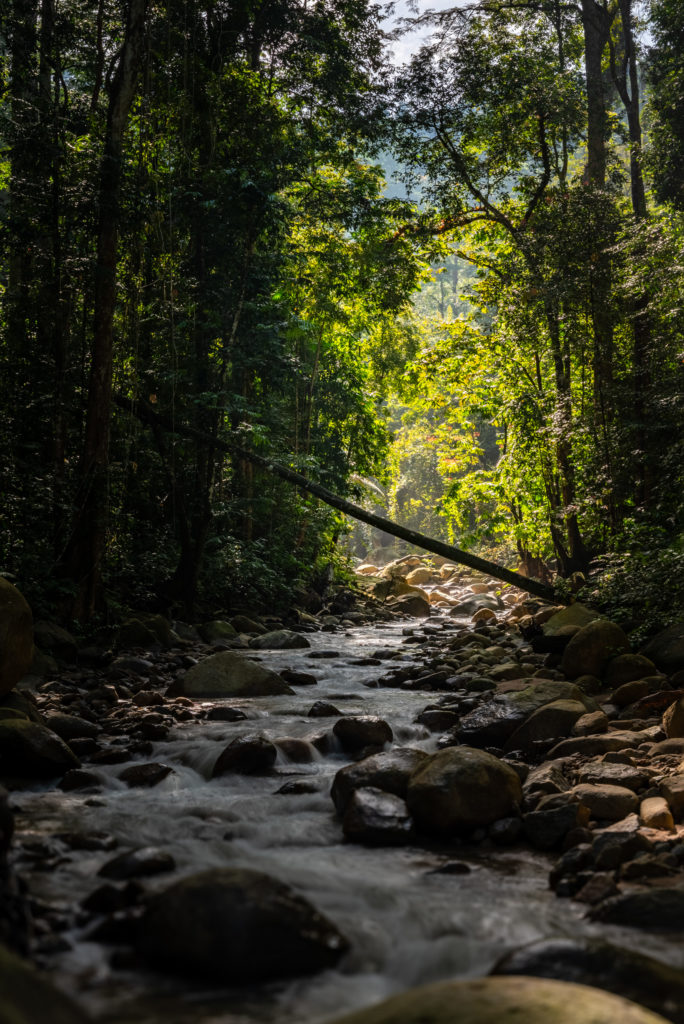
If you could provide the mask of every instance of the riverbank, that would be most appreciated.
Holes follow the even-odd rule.
[[[11,799],[18,820],[11,861],[30,889],[31,955],[97,1019],[122,1022],[323,1021],[425,981],[487,974],[493,968],[567,976],[631,995],[677,1022],[684,1019],[674,978],[663,964],[681,968],[683,956],[666,931],[678,927],[684,827],[678,793],[684,742],[662,716],[679,699],[679,677],[642,662],[611,631],[597,647],[597,619],[553,626],[554,611],[489,581],[457,577],[450,588],[425,582],[429,615],[411,620],[385,604],[303,614],[298,622],[262,621],[202,624],[206,636],[183,624],[141,623],[155,641],[111,652],[92,649],[44,679],[22,684],[24,709],[13,709],[67,745],[63,763],[29,782],[15,778]],[[150,924],[151,905],[199,873],[249,870],[286,885],[330,923],[334,956],[317,964],[312,953],[284,971],[284,936],[269,954],[262,931],[249,961],[264,960],[258,983],[230,972],[225,956],[213,968],[185,904],[174,895],[172,933],[186,938],[179,948]],[[213,875],[208,905],[227,898],[230,878]],[[471,807],[453,810],[467,770]],[[455,603],[440,608],[430,594],[451,589]],[[262,913],[265,882],[248,913]],[[588,942],[623,950],[601,957]],[[474,778],[473,765],[500,773]],[[489,601],[492,615],[471,622]],[[509,789],[505,804],[499,802],[502,778]],[[653,959],[639,962],[635,951],[646,949]],[[477,598],[480,608],[464,611],[463,604]]]

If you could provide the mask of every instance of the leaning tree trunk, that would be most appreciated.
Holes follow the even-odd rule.
[[[330,506],[354,518],[406,542],[496,578],[550,601],[556,600],[553,588],[468,552],[404,527],[376,514],[372,513],[337,495],[300,474],[269,459],[246,450],[234,444],[210,437],[202,432],[180,424],[176,424],[155,412],[150,405],[144,402],[134,402],[122,395],[116,395],[115,400],[120,407],[134,414],[145,424],[161,426],[166,430],[221,449],[253,464],[297,487],[312,494]]]
[[[130,0],[124,43],[111,87],[103,155],[101,163],[98,194],[99,214],[94,301],[94,326],[84,445],[80,468],[80,482],[77,507],[71,535],[64,560],[77,586],[74,616],[86,620],[92,616],[100,597],[102,564],[105,548],[108,506],[107,477],[112,399],[113,347],[113,327],[116,298],[117,249],[119,218],[119,202],[124,134],[138,79],[145,30],[146,0]]]

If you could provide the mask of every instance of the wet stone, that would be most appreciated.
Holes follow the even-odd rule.
[[[153,787],[159,783],[170,774],[174,774],[174,770],[168,765],[161,763],[153,763],[139,764],[133,765],[125,769],[119,774],[118,778],[130,787]]]
[[[393,740],[393,733],[387,722],[377,716],[356,716],[354,717],[345,717],[338,720],[333,727],[333,733],[345,750],[358,751],[371,747],[382,747]]]
[[[65,792],[77,791],[99,786],[101,781],[98,775],[92,772],[82,769],[71,769],[64,775],[59,784],[59,788]]]
[[[116,880],[126,880],[134,878],[151,876],[174,870],[176,865],[173,857],[168,853],[155,847],[145,847],[122,853],[104,864],[98,872],[99,876]]]
[[[412,832],[412,821],[404,800],[399,797],[371,787],[364,787],[353,792],[346,809],[342,824],[344,835],[348,840],[366,845],[379,846],[403,844],[410,839]]]
[[[411,748],[395,748],[395,749],[373,755],[339,770],[334,779],[331,791],[331,796],[339,815],[343,815],[354,791],[362,787],[372,787],[394,795],[403,799],[406,795],[409,779],[412,773],[429,756],[422,751]]]
[[[218,757],[212,771],[212,778],[231,772],[250,775],[268,774],[277,760],[277,749],[273,743],[265,737],[257,734],[251,734],[244,736],[238,737],[230,743]]]
[[[309,673],[289,669],[285,669],[280,672],[281,678],[287,683],[292,686],[308,686],[317,685],[317,680],[315,676]]]
[[[336,717],[341,715],[342,713],[334,704],[324,701],[316,701],[308,711],[308,717],[316,718],[317,717]]]
[[[240,709],[228,706],[217,706],[209,709],[206,714],[206,721],[223,721],[232,722],[246,720],[248,716]]]

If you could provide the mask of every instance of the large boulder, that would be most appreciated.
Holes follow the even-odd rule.
[[[23,595],[5,577],[0,577],[0,695],[8,693],[24,675],[28,674],[33,658],[33,622],[31,610]]]
[[[641,653],[648,658],[663,672],[671,676],[684,668],[684,620],[670,626],[659,633],[642,648]]]
[[[460,741],[477,746],[502,746],[523,723],[539,708],[556,701],[563,700],[579,701],[588,710],[593,710],[596,706],[575,684],[558,680],[538,680],[521,690],[497,695],[461,719],[457,732]]]
[[[311,645],[304,635],[291,630],[283,629],[275,630],[253,637],[250,641],[249,646],[254,649],[258,650],[281,649],[285,650],[310,648]]]
[[[386,744],[392,742],[393,736],[392,730],[388,723],[380,717],[371,715],[357,715],[340,718],[333,727],[333,733],[345,751],[358,751],[370,747],[382,747]]]
[[[0,772],[3,777],[50,778],[64,774],[68,769],[80,767],[80,762],[69,746],[52,731],[34,722],[21,719],[2,719],[0,723]]]
[[[503,818],[517,815],[522,797],[520,778],[513,768],[487,752],[466,746],[446,748],[428,757],[411,775],[407,790],[407,805],[419,829],[432,833],[447,834],[465,833]]]
[[[48,1021],[52,1024],[86,1024],[90,1019],[83,1011],[45,977],[37,972],[31,965],[0,946],[0,1024],[35,1024],[42,1021]]]
[[[569,736],[577,720],[586,714],[586,706],[579,700],[563,699],[550,702],[537,709],[512,735],[507,741],[505,750],[533,751],[535,743]]]
[[[598,940],[557,938],[537,941],[506,955],[493,969],[493,974],[535,976],[594,986],[644,1005],[655,1012],[661,1012],[677,1024],[684,1024],[684,975],[681,970],[648,956]]]
[[[546,979],[512,976],[442,982],[410,990],[373,1006],[336,1019],[332,1024],[501,1024],[505,1021],[534,1024],[617,1024],[666,1024],[666,1019],[619,996],[581,985]]]
[[[138,941],[138,952],[156,967],[169,973],[200,977],[222,983],[250,984],[279,977],[308,974],[333,966],[348,948],[348,943],[335,926],[312,905],[285,884],[263,873],[247,869],[226,868],[209,870],[183,879],[151,899],[141,922]]]
[[[605,682],[610,689],[614,690],[625,684],[657,675],[656,667],[652,661],[643,655],[634,653],[626,653],[618,656],[610,662],[605,674]]]
[[[277,673],[234,652],[224,651],[210,656],[188,670],[182,678],[174,683],[169,690],[170,696],[185,696],[193,698],[216,697],[256,697],[295,693]]]
[[[629,641],[623,630],[615,623],[602,619],[596,619],[585,626],[572,636],[564,651],[560,668],[569,678],[574,679],[583,675],[590,675],[602,678],[605,670],[612,659],[631,650]]]

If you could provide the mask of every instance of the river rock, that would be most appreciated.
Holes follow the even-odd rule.
[[[650,685],[646,679],[639,679],[623,683],[614,690],[609,701],[619,708],[624,708],[642,699],[648,695],[650,691]]]
[[[5,777],[10,776],[37,778],[49,778],[64,774],[68,769],[80,767],[80,761],[66,743],[50,730],[36,723],[20,719],[10,720],[0,720],[0,771]]]
[[[657,796],[653,797],[649,797],[641,801],[639,812],[640,821],[647,827],[671,831],[674,829],[674,822],[672,813],[667,802],[663,797]]]
[[[640,791],[649,783],[650,777],[648,773],[632,765],[604,762],[592,762],[580,769],[578,776],[578,782],[593,785],[605,785],[622,786],[634,792]]]
[[[235,639],[238,635],[238,631],[232,623],[222,620],[212,620],[198,626],[197,629],[202,639],[208,644],[216,643],[218,641]]]
[[[288,684],[292,686],[308,686],[317,685],[317,678],[312,674],[289,669],[283,669],[280,673],[282,679]]]
[[[277,760],[277,748],[272,742],[262,735],[250,734],[235,738],[218,757],[212,769],[212,779],[232,771],[238,774],[257,775],[268,774]]]
[[[370,747],[382,747],[386,744],[392,742],[393,734],[390,725],[378,716],[364,715],[344,717],[338,720],[333,727],[333,732],[344,750],[357,751]]]
[[[626,683],[642,679],[656,674],[656,667],[653,662],[642,654],[634,653],[627,653],[616,656],[609,664],[605,674],[606,685],[613,690]]]
[[[96,737],[101,731],[98,725],[80,717],[59,712],[55,712],[46,716],[44,720],[45,725],[54,733],[67,742],[75,739]]]
[[[596,619],[579,630],[569,641],[564,651],[560,667],[563,672],[571,679],[587,674],[601,678],[610,661],[619,655],[630,652],[630,643],[624,631],[615,623],[602,619]]]
[[[573,737],[562,740],[551,749],[547,755],[550,759],[565,757],[578,754],[584,757],[591,757],[613,751],[618,751],[637,747],[645,739],[639,733],[628,731],[615,731],[600,735],[593,735]]]
[[[598,711],[587,713],[581,716],[573,725],[572,732],[572,736],[585,736],[595,734],[603,734],[608,730],[609,720],[606,714],[599,709]]]
[[[663,930],[671,930],[680,931],[684,917],[684,885],[659,888],[629,890],[607,900],[590,912],[591,919],[613,924],[625,925],[658,931]]]
[[[512,735],[505,744],[504,750],[520,750],[526,752],[533,749],[536,743],[570,735],[576,721],[586,714],[586,707],[581,701],[567,699],[552,701],[537,709]]]
[[[224,651],[212,655],[204,659],[187,671],[183,677],[172,684],[168,691],[169,696],[206,697],[256,697],[295,693],[277,673],[232,651]]]
[[[252,634],[262,635],[268,632],[267,627],[253,619],[243,614],[239,614],[230,618],[230,624],[237,633]]]
[[[660,670],[668,675],[672,675],[684,668],[684,621],[680,621],[663,630],[644,646],[641,653],[652,661]]]
[[[565,629],[569,626],[578,628],[582,628],[597,619],[601,618],[599,613],[578,602],[575,602],[554,613],[542,625],[543,633],[548,636],[552,636]]]
[[[278,649],[285,650],[310,648],[311,645],[304,635],[287,629],[277,629],[252,638],[249,642],[250,648],[258,650],[267,650]]]
[[[285,884],[260,872],[238,868],[211,869],[183,879],[152,899],[141,922],[137,950],[156,967],[170,973],[201,977],[220,983],[248,984],[285,976],[309,974],[333,966],[348,948],[348,943],[335,926],[302,897]]]
[[[407,790],[407,805],[418,827],[423,830],[443,834],[463,833],[490,824],[498,819],[517,815],[522,797],[521,783],[518,774],[507,764],[487,752],[466,746],[447,748],[429,756],[411,775]]]
[[[4,577],[0,576],[0,696],[9,692],[23,676],[29,672],[33,658],[33,622],[31,610],[23,595]]]
[[[374,787],[364,787],[353,791],[344,814],[342,826],[345,837],[351,841],[366,845],[379,846],[390,846],[404,844],[410,839],[412,832],[412,822],[405,801],[397,796]]]
[[[331,797],[339,815],[343,816],[353,792],[363,787],[372,787],[402,798],[406,797],[410,775],[429,757],[424,751],[411,748],[396,748],[392,750],[372,755],[360,761],[342,768],[336,773],[331,790]]]
[[[581,783],[572,788],[569,792],[576,796],[579,801],[590,809],[592,817],[610,821],[619,821],[638,808],[639,800],[633,791],[624,787],[609,784],[597,785]]]
[[[523,817],[523,828],[526,839],[536,849],[547,851],[560,847],[564,841],[569,832],[585,824],[585,815],[580,803],[572,801],[555,807],[543,807],[537,810],[526,813]]]
[[[666,800],[672,812],[674,818],[678,821],[684,817],[684,774],[676,774],[663,779],[660,785],[660,793]]]
[[[559,938],[536,941],[505,956],[494,967],[492,973],[496,975],[521,975],[547,978],[590,985],[635,1001],[656,1012],[660,1012],[676,1024],[684,1024],[684,975],[681,970],[638,952],[597,940],[579,940]]]
[[[581,702],[586,710],[588,698],[573,684],[565,681],[539,680],[516,692],[498,694],[471,712],[463,716],[457,730],[457,735],[460,741],[474,746],[502,746],[519,727],[539,708],[554,701],[567,699]]]
[[[179,636],[172,630],[170,622],[161,615],[143,612],[139,612],[122,623],[116,635],[115,646],[117,650],[136,647],[169,649],[179,642]]]
[[[666,1024],[666,1019],[622,997],[582,985],[547,979],[513,976],[501,976],[439,983],[408,990],[381,1003],[336,1019],[330,1024],[457,1024],[501,1024],[505,1022],[524,1022],[528,1024],[626,1024]]]
[[[406,575],[406,582],[411,585],[418,585],[430,583],[433,578],[433,572],[425,567],[419,566]]]
[[[662,721],[662,726],[667,738],[680,738],[684,737],[684,698],[680,697],[667,708],[663,714]]]
[[[88,1024],[90,1019],[83,1010],[51,983],[49,979],[36,971],[27,961],[16,956],[0,945],[0,1021],[4,1024],[37,1024],[44,1021],[53,1024]]]
[[[409,593],[397,597],[388,602],[388,606],[393,610],[412,617],[421,618],[429,617],[431,613],[430,601],[426,598],[414,593]]]
[[[531,769],[523,785],[523,793],[526,800],[545,795],[568,791],[571,787],[564,771],[566,763],[564,759],[548,761]]]
[[[499,610],[503,608],[503,602],[497,597],[487,594],[478,594],[464,600],[452,607],[449,613],[452,617],[466,617],[470,618],[482,608],[486,608],[493,611]]]
[[[34,625],[34,641],[41,652],[67,662],[76,662],[78,648],[76,640],[70,632],[54,623],[39,619]]]
[[[119,774],[118,778],[130,787],[153,787],[159,783],[170,774],[174,774],[174,769],[170,766],[162,763],[152,762],[132,765],[125,769]]]
[[[142,877],[148,877],[174,870],[176,866],[174,858],[167,852],[152,846],[149,846],[121,853],[105,863],[98,872],[98,876],[120,881]]]

